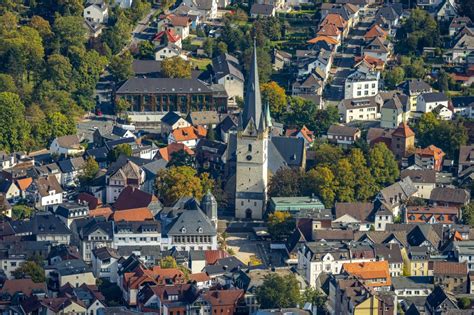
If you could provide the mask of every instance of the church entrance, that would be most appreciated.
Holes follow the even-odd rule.
[[[247,210],[246,208],[245,215],[246,219],[252,219],[252,211],[249,207]]]

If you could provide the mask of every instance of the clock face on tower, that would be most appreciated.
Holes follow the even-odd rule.
[[[249,162],[250,161],[252,160],[252,156],[251,155],[247,155],[246,158]]]

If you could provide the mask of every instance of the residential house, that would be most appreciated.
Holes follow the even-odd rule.
[[[78,237],[80,241],[80,249],[82,260],[88,263],[92,261],[92,251],[97,248],[106,247],[112,247],[113,241],[113,236],[114,222],[110,221],[105,221],[105,219],[101,217],[84,220],[76,225]]]
[[[438,315],[447,313],[447,311],[452,310],[458,310],[457,301],[455,295],[442,287],[443,286],[435,286],[433,292],[426,298],[425,307],[426,311],[426,315]],[[417,0],[420,1],[429,2],[433,0]]]
[[[174,130],[180,128],[188,127],[192,125],[191,124],[178,114],[176,112],[170,111],[162,117],[161,122],[161,132],[162,136],[168,135],[170,133]]]
[[[190,17],[185,16],[181,16],[173,14],[169,14],[160,16],[157,27],[159,31],[172,30],[176,34],[183,40],[189,36],[191,21]]]
[[[402,205],[412,197],[416,194],[417,190],[410,178],[411,177],[407,177],[389,186],[382,189],[376,197],[386,208],[392,212],[395,217],[400,214]]]
[[[50,279],[49,286],[52,290],[57,290],[66,284],[68,284],[74,287],[78,287],[83,284],[90,285],[96,285],[96,279],[93,274],[91,268],[83,261],[79,259],[73,259],[69,260],[61,261],[53,265],[45,267],[45,271]]]
[[[160,61],[171,58],[178,57],[182,58],[183,60],[187,60],[187,56],[183,54],[183,53],[182,49],[178,46],[169,42],[167,43],[158,45],[155,50],[155,60]],[[160,34],[155,38],[160,39]]]
[[[105,298],[99,290],[97,286],[93,285],[88,285],[84,284],[78,287],[74,287],[68,284],[60,288],[59,296],[64,296],[70,298],[75,301],[82,304],[86,309],[86,314],[95,315],[101,314],[99,313],[104,310],[106,306],[105,302]]]
[[[36,205],[37,207],[44,208],[44,207],[56,204],[61,204],[63,201],[63,190],[60,185],[55,176],[50,175],[37,178],[33,182],[27,189],[28,198],[32,200]]]
[[[468,118],[474,118],[474,110],[473,112],[474,104],[474,96],[459,96],[455,97],[452,97],[450,102],[452,106],[454,114],[457,115]]]
[[[195,149],[196,153],[196,161],[199,166],[211,172],[215,171],[219,172],[224,170],[225,165],[225,153],[227,146],[225,143],[218,141],[203,138],[199,140]]]
[[[244,94],[244,83],[245,81],[240,64],[237,58],[229,54],[225,53],[216,57],[212,59],[212,80],[216,83],[224,86],[226,92],[229,98],[228,101],[230,105],[236,105],[237,98],[243,98]]]
[[[151,246],[160,247],[162,243],[161,238],[161,224],[157,221],[140,221],[116,221],[115,223],[113,241],[113,247],[119,249],[124,246],[134,246],[137,248],[141,246]]]
[[[342,125],[336,125],[332,124],[329,128],[327,132],[327,138],[329,142],[339,145],[343,147],[349,147],[355,143],[361,136],[361,131],[359,128],[346,126]]]
[[[355,263],[346,263],[342,265],[342,272],[344,272],[359,279],[363,284],[369,287],[373,288],[377,291],[386,291],[390,290],[391,284],[391,278],[389,270],[389,265],[388,261],[383,260],[381,261],[374,261]]]
[[[198,127],[193,126],[175,129],[169,134],[168,139],[168,143],[181,143],[192,149],[196,147],[198,140],[205,137],[207,133],[207,129],[199,125]]]
[[[323,36],[331,38],[339,43],[343,42],[342,41],[342,33],[339,28],[332,24],[325,24],[320,27],[316,34],[318,36]]]
[[[125,156],[121,156],[120,158],[109,167],[105,175],[106,185],[106,203],[114,203],[124,188],[128,186],[131,186],[135,188],[140,188],[144,181],[144,171],[140,167]]]
[[[85,314],[87,310],[84,304],[78,300],[73,299],[68,297],[63,297],[47,298],[39,299],[34,296],[27,299],[21,301],[19,307],[24,314]]]
[[[262,4],[254,3],[251,8],[250,13],[251,18],[265,17],[271,17],[275,16],[276,10],[276,8],[271,4]]]
[[[413,184],[417,189],[417,191],[414,196],[419,198],[428,199],[430,196],[432,191],[437,185],[436,171],[431,169],[420,169],[422,170],[414,169],[405,169],[400,173],[400,178],[410,177]]]
[[[218,2],[220,1],[214,0],[185,0],[182,4],[186,5],[192,9],[197,11],[202,21],[212,20],[217,18],[218,17],[217,12],[218,14]]]
[[[459,263],[467,263],[467,268],[469,272],[470,272],[474,271],[474,253],[473,249],[474,243],[472,240],[455,240],[452,244],[453,246],[454,256]]]
[[[361,98],[348,98],[341,101],[338,105],[338,110],[343,122],[348,123],[352,121],[371,121],[376,120],[380,118],[380,109],[382,105],[382,98],[378,95],[373,96]]]
[[[93,23],[102,24],[107,23],[108,19],[108,7],[104,0],[93,0],[91,1],[87,1],[85,8],[84,7],[83,15],[86,20]]]
[[[442,119],[447,120],[451,120],[453,113],[448,107],[448,99],[444,93],[438,92],[433,92],[429,93],[420,94],[417,98],[417,112],[423,113],[434,112]]]
[[[344,85],[344,98],[347,99],[365,98],[374,97],[378,94],[378,89],[380,76],[380,72],[376,71],[365,71],[358,69],[353,72],[347,76]]]
[[[0,185],[0,192],[5,198],[11,202],[16,202],[20,197],[21,199],[21,192],[19,188],[16,183],[11,181],[5,180]]]
[[[83,146],[81,146],[80,139],[78,135],[68,135],[66,136],[58,137],[53,140],[50,146],[50,150],[51,154],[70,156],[82,155],[85,150]]]
[[[116,222],[125,221],[153,221],[154,218],[152,212],[147,208],[141,207],[143,208],[135,208],[115,211],[111,214],[110,219]]]
[[[65,202],[67,203],[62,203],[58,205],[54,212],[63,223],[69,228],[70,228],[73,221],[78,219],[87,218],[89,215],[89,209],[87,205],[84,205],[73,202]]]
[[[276,50],[278,49],[274,48],[272,58],[273,56],[272,62],[274,71],[279,71],[283,69],[284,67],[288,67],[289,66],[291,62],[292,56],[291,54],[281,50]]]
[[[113,283],[117,283],[118,271],[118,260],[121,258],[116,249],[108,247],[102,247],[92,250],[92,268],[95,278],[106,279]]]
[[[105,146],[107,142],[114,141],[122,139],[129,138],[137,139],[136,135],[128,128],[123,128],[115,124],[110,132],[110,129],[104,132],[100,129],[96,129],[93,133],[93,142],[95,146],[100,147]]]
[[[194,286],[190,284],[175,284],[177,285],[157,286],[144,285],[142,289],[140,289],[138,294],[139,298],[139,305],[138,309],[143,313],[152,313],[177,314],[186,313],[186,309],[189,308],[191,303],[198,299],[198,293]],[[197,308],[195,312],[199,313],[201,308],[209,305],[201,300],[200,302],[201,307]]]
[[[441,5],[441,6],[437,8],[436,15],[435,15],[437,20],[440,21],[449,21],[458,16],[458,7],[457,3],[453,0],[445,0]]]
[[[12,216],[12,207],[8,201],[6,197],[3,193],[0,193],[0,216],[5,217],[11,218]]]
[[[425,169],[431,169],[438,172],[442,170],[443,165],[443,161],[445,154],[443,150],[433,145],[431,145],[425,148],[417,148],[415,151],[415,165]]]
[[[293,129],[287,129],[285,132],[285,136],[290,137],[302,138],[304,141],[306,147],[308,148],[312,145],[315,138],[314,133],[305,126],[303,125],[304,126],[300,129],[297,128]]]
[[[397,277],[392,277],[392,288],[396,296],[400,299],[408,298],[413,297],[427,297],[433,291],[434,285],[432,284],[431,277],[411,277],[399,276]]]
[[[409,100],[406,95],[398,93],[390,97],[386,100],[381,108],[381,119],[380,128],[388,128],[392,129],[396,128],[401,124],[408,120],[409,106]]]
[[[322,95],[323,83],[317,76],[316,74],[312,73],[311,73],[302,81],[296,81],[292,86],[292,95],[296,96],[307,95]]]
[[[118,211],[127,210],[139,209],[144,208],[148,209],[153,215],[157,215],[162,208],[162,204],[155,195],[148,193],[132,186],[128,186],[122,190],[118,198],[114,204],[114,210]]]
[[[339,29],[341,33],[343,38],[344,38],[348,35],[349,29],[348,21],[341,16],[340,14],[336,13],[328,13],[322,20],[319,25],[319,27],[323,27],[326,25],[333,25]]]
[[[433,267],[434,285],[441,285],[447,290],[455,294],[463,294],[467,293],[468,285],[468,272],[467,263],[463,263],[443,261],[433,261]]]
[[[410,109],[411,113],[417,111],[417,100],[419,95],[433,92],[433,90],[431,86],[425,82],[420,79],[411,79],[413,80],[408,80],[401,84],[400,87],[404,93],[405,94],[409,96]]]
[[[216,111],[192,111],[187,114],[186,120],[193,126],[197,126],[201,125],[207,129],[214,129],[218,124],[220,122],[219,115]]]
[[[375,24],[365,33],[364,38],[365,42],[369,42],[373,40],[378,37],[385,39],[388,37],[388,32],[383,29],[382,27],[377,24]]]
[[[164,47],[170,47],[180,51],[181,53],[182,45],[182,40],[181,36],[176,33],[172,28],[167,28],[157,32],[154,36],[152,40],[157,50]],[[163,60],[167,53],[163,50],[163,56],[157,54],[155,49],[155,60]],[[161,66],[160,68],[160,74],[161,72]]]
[[[402,17],[403,11],[403,7],[401,3],[386,3],[380,7],[377,11],[375,16],[377,21],[383,21],[391,29],[393,34],[399,24]]]
[[[449,25],[449,36],[453,36],[457,35],[459,31],[465,27],[470,27],[474,26],[470,18],[466,16],[457,16],[452,19]]]
[[[470,34],[459,35],[458,39],[454,39],[450,48],[446,52],[443,56],[445,62],[456,64],[463,64],[467,63],[468,56],[474,52],[474,35]]]
[[[27,298],[34,296],[40,299],[48,296],[48,291],[46,283],[42,282],[38,283],[33,282],[31,279],[25,278],[27,279],[16,279],[6,280],[0,290],[0,295],[2,295],[4,304],[8,301],[8,304],[12,303],[17,296],[21,296]]]
[[[375,253],[377,260],[382,261],[388,261],[390,275],[393,280],[393,277],[398,277],[402,276],[403,272],[403,256],[402,249],[399,244],[389,243],[391,244],[375,244],[373,245]]]
[[[458,165],[458,176],[459,176],[463,173],[470,172],[470,171],[474,165],[474,145],[462,145],[459,150]]]
[[[390,58],[392,49],[392,45],[387,39],[383,39],[383,37],[376,37],[373,39],[366,45],[362,48],[362,55],[367,56],[381,60],[386,63]]]
[[[407,250],[407,254],[404,258],[404,265],[407,272],[410,276],[428,276],[428,264],[429,258],[428,247],[424,246],[410,246]]]
[[[75,157],[77,158],[72,158],[64,160],[58,162],[59,167],[61,171],[61,185],[74,187],[78,185],[79,175],[83,172],[83,168],[85,164],[85,160],[81,157]]]
[[[422,223],[433,224],[437,223],[446,224],[456,224],[459,220],[459,209],[455,207],[445,207],[411,206],[407,206],[406,211],[406,223]]]
[[[358,229],[362,231],[369,231],[374,221],[374,204],[369,202],[336,202],[335,207],[335,217],[333,221],[333,225],[337,224],[342,227],[347,227],[354,228]]]
[[[441,187],[437,187],[432,190],[429,200],[433,205],[444,206],[449,206],[456,207],[460,208],[468,204],[470,200],[470,192],[464,189],[460,188]]]
[[[194,151],[182,143],[171,143],[165,147],[159,149],[158,153],[158,157],[166,162],[165,165],[170,161],[174,153],[178,152],[183,151],[189,155],[192,156],[194,155]]]

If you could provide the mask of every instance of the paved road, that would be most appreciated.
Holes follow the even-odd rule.
[[[154,32],[153,28],[150,27],[150,21],[153,16],[157,11],[159,9],[152,8],[150,12],[141,20],[139,22],[132,32],[132,39],[128,45],[122,50],[120,54],[121,54],[131,47],[137,46],[139,42],[145,40],[149,40],[153,36],[155,32]]]

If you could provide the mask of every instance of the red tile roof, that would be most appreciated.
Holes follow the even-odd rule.
[[[172,29],[167,29],[156,34],[154,38],[153,37],[153,41],[161,41],[162,37],[165,36],[167,37],[168,42],[173,43],[174,43],[178,42],[181,38],[180,36],[175,33]]]
[[[77,197],[77,201],[80,203],[86,203],[88,206],[90,211],[91,210],[95,209],[102,203],[98,198],[88,193],[82,192],[80,193],[79,193]]]
[[[27,177],[29,178],[17,179],[16,181],[17,185],[21,192],[22,191],[26,191],[27,188],[32,184],[33,180],[31,177]]]
[[[323,25],[317,33],[317,35],[333,36],[337,36],[340,35],[341,32],[340,31],[335,25],[331,24],[325,24],[327,25]]]
[[[408,125],[407,123],[401,123],[395,130],[392,134],[392,136],[402,137],[406,138],[415,136],[415,134],[412,130]]]
[[[138,221],[153,220],[153,216],[151,212],[148,208],[137,208],[133,209],[115,211],[111,216],[111,219],[117,222],[122,221]]]
[[[327,15],[321,23],[320,25],[321,25],[331,24],[342,30],[343,29],[345,29],[347,25],[347,21],[340,15],[335,13],[331,13]]]
[[[36,283],[29,279],[14,279],[12,280],[6,280],[3,286],[0,290],[0,294],[4,294],[7,293],[11,296],[18,292],[22,292],[24,295],[29,296],[31,295],[33,291],[42,291],[46,293],[49,292],[45,283]]]
[[[434,261],[433,264],[433,273],[435,276],[438,275],[445,275],[449,276],[458,275],[467,276],[468,271],[467,264],[465,263],[452,262],[442,261]]]
[[[219,250],[221,249],[217,250],[206,250],[205,253],[205,259],[207,264],[211,265],[215,264],[217,260],[231,256],[228,253],[223,250]]]
[[[181,128],[176,129],[172,131],[173,138],[177,141],[183,141],[196,140],[205,137],[207,133],[207,129],[200,125],[196,127],[192,126]]]
[[[127,186],[120,194],[114,204],[114,210],[124,210],[142,208],[146,208],[153,202],[158,200],[156,196],[153,195],[136,188],[129,186]]]
[[[182,150],[186,152],[186,153],[190,155],[194,155],[194,151],[192,150],[184,144],[182,143],[172,143],[167,146],[158,150],[161,157],[162,158],[166,161],[169,162],[171,158],[171,154]]]

